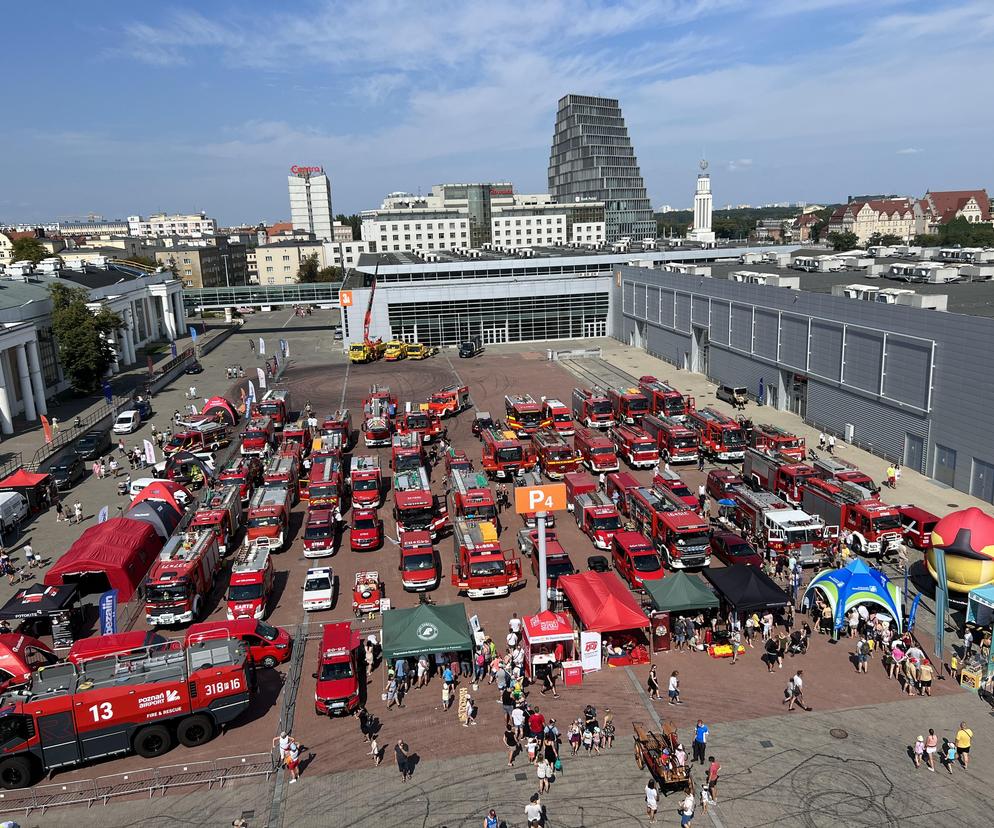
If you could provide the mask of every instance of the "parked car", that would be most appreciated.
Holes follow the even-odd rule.
[[[58,490],[62,491],[70,488],[85,477],[86,471],[86,465],[78,455],[72,454],[67,454],[50,462],[45,471],[52,476]]]
[[[27,500],[23,495],[17,492],[0,492],[0,537],[19,526],[22,521],[26,519],[28,512]]]
[[[75,453],[83,460],[93,460],[103,456],[110,451],[111,443],[109,432],[101,430],[92,430],[77,439],[74,446]]]
[[[198,374],[203,373],[204,369],[201,363],[195,360],[187,365],[185,369],[185,373],[189,375]]]
[[[335,579],[332,569],[327,567],[308,568],[304,584],[301,588],[303,592],[303,610],[308,611],[330,609],[334,603]]]
[[[251,315],[255,313],[256,309],[250,306],[240,306],[235,309],[238,314],[245,315]]]
[[[140,427],[142,419],[140,413],[135,409],[129,409],[120,413],[114,423],[112,430],[114,434],[129,434],[134,432]]]
[[[148,477],[144,477],[132,481],[129,490],[129,495],[132,500],[140,494],[145,488],[158,480],[158,478]],[[188,495],[182,491],[177,491],[174,496],[177,502],[182,506],[186,506],[189,501]]]
[[[745,406],[748,400],[748,390],[744,387],[738,387],[726,385],[719,385],[716,391],[716,395],[717,399],[722,400],[736,407]]]
[[[731,532],[713,532],[710,540],[711,552],[726,565],[741,564],[762,568],[763,558],[743,537]]]

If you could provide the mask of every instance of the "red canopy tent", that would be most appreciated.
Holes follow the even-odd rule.
[[[132,502],[132,506],[147,500],[159,500],[170,504],[182,515],[185,511],[185,507],[176,498],[176,494],[181,493],[185,494],[188,502],[193,500],[189,490],[180,484],[170,480],[157,480],[144,488]]]
[[[30,678],[33,670],[57,662],[58,658],[49,646],[37,639],[18,633],[0,634],[0,685],[5,690],[11,686],[26,684]]]
[[[50,474],[29,472],[22,467],[9,476],[0,481],[0,491],[15,491],[25,496],[30,511],[37,511],[51,504],[54,493],[54,483]]]
[[[572,624],[565,613],[555,613],[547,610],[523,619],[523,641],[525,648],[525,661],[526,675],[533,676],[536,668],[540,665],[563,661],[572,657],[575,650],[575,634]]]
[[[582,627],[581,642],[584,652],[584,670],[600,668],[590,665],[587,655],[592,654],[597,663],[597,650],[607,646],[607,662],[617,666],[648,661],[647,637],[644,632],[651,623],[630,592],[612,572],[588,572],[560,576],[558,583],[568,601],[574,615]],[[595,649],[592,653],[587,648],[589,642]],[[597,642],[597,636],[590,633],[600,634],[601,642]]]

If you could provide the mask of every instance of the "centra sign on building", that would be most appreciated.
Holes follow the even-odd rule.
[[[303,166],[293,165],[290,169],[290,173],[297,175],[308,175],[314,173],[323,173],[323,168],[319,166]]]

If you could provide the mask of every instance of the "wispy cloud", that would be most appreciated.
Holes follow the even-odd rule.
[[[726,168],[729,172],[734,172],[740,170],[750,168],[754,161],[750,158],[742,158],[740,159],[727,161]]]
[[[921,153],[923,150],[919,148],[909,147],[905,148],[897,149],[896,154],[901,155],[912,155]]]

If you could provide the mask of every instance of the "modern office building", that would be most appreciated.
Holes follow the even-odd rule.
[[[309,231],[319,240],[331,240],[335,238],[334,221],[330,181],[322,167],[293,165],[290,169],[288,184],[292,228]]]
[[[606,239],[610,244],[625,236],[635,241],[656,237],[657,229],[650,202],[618,100],[572,94],[560,98],[548,170],[549,193],[557,202],[566,203],[581,198],[605,202]]]

